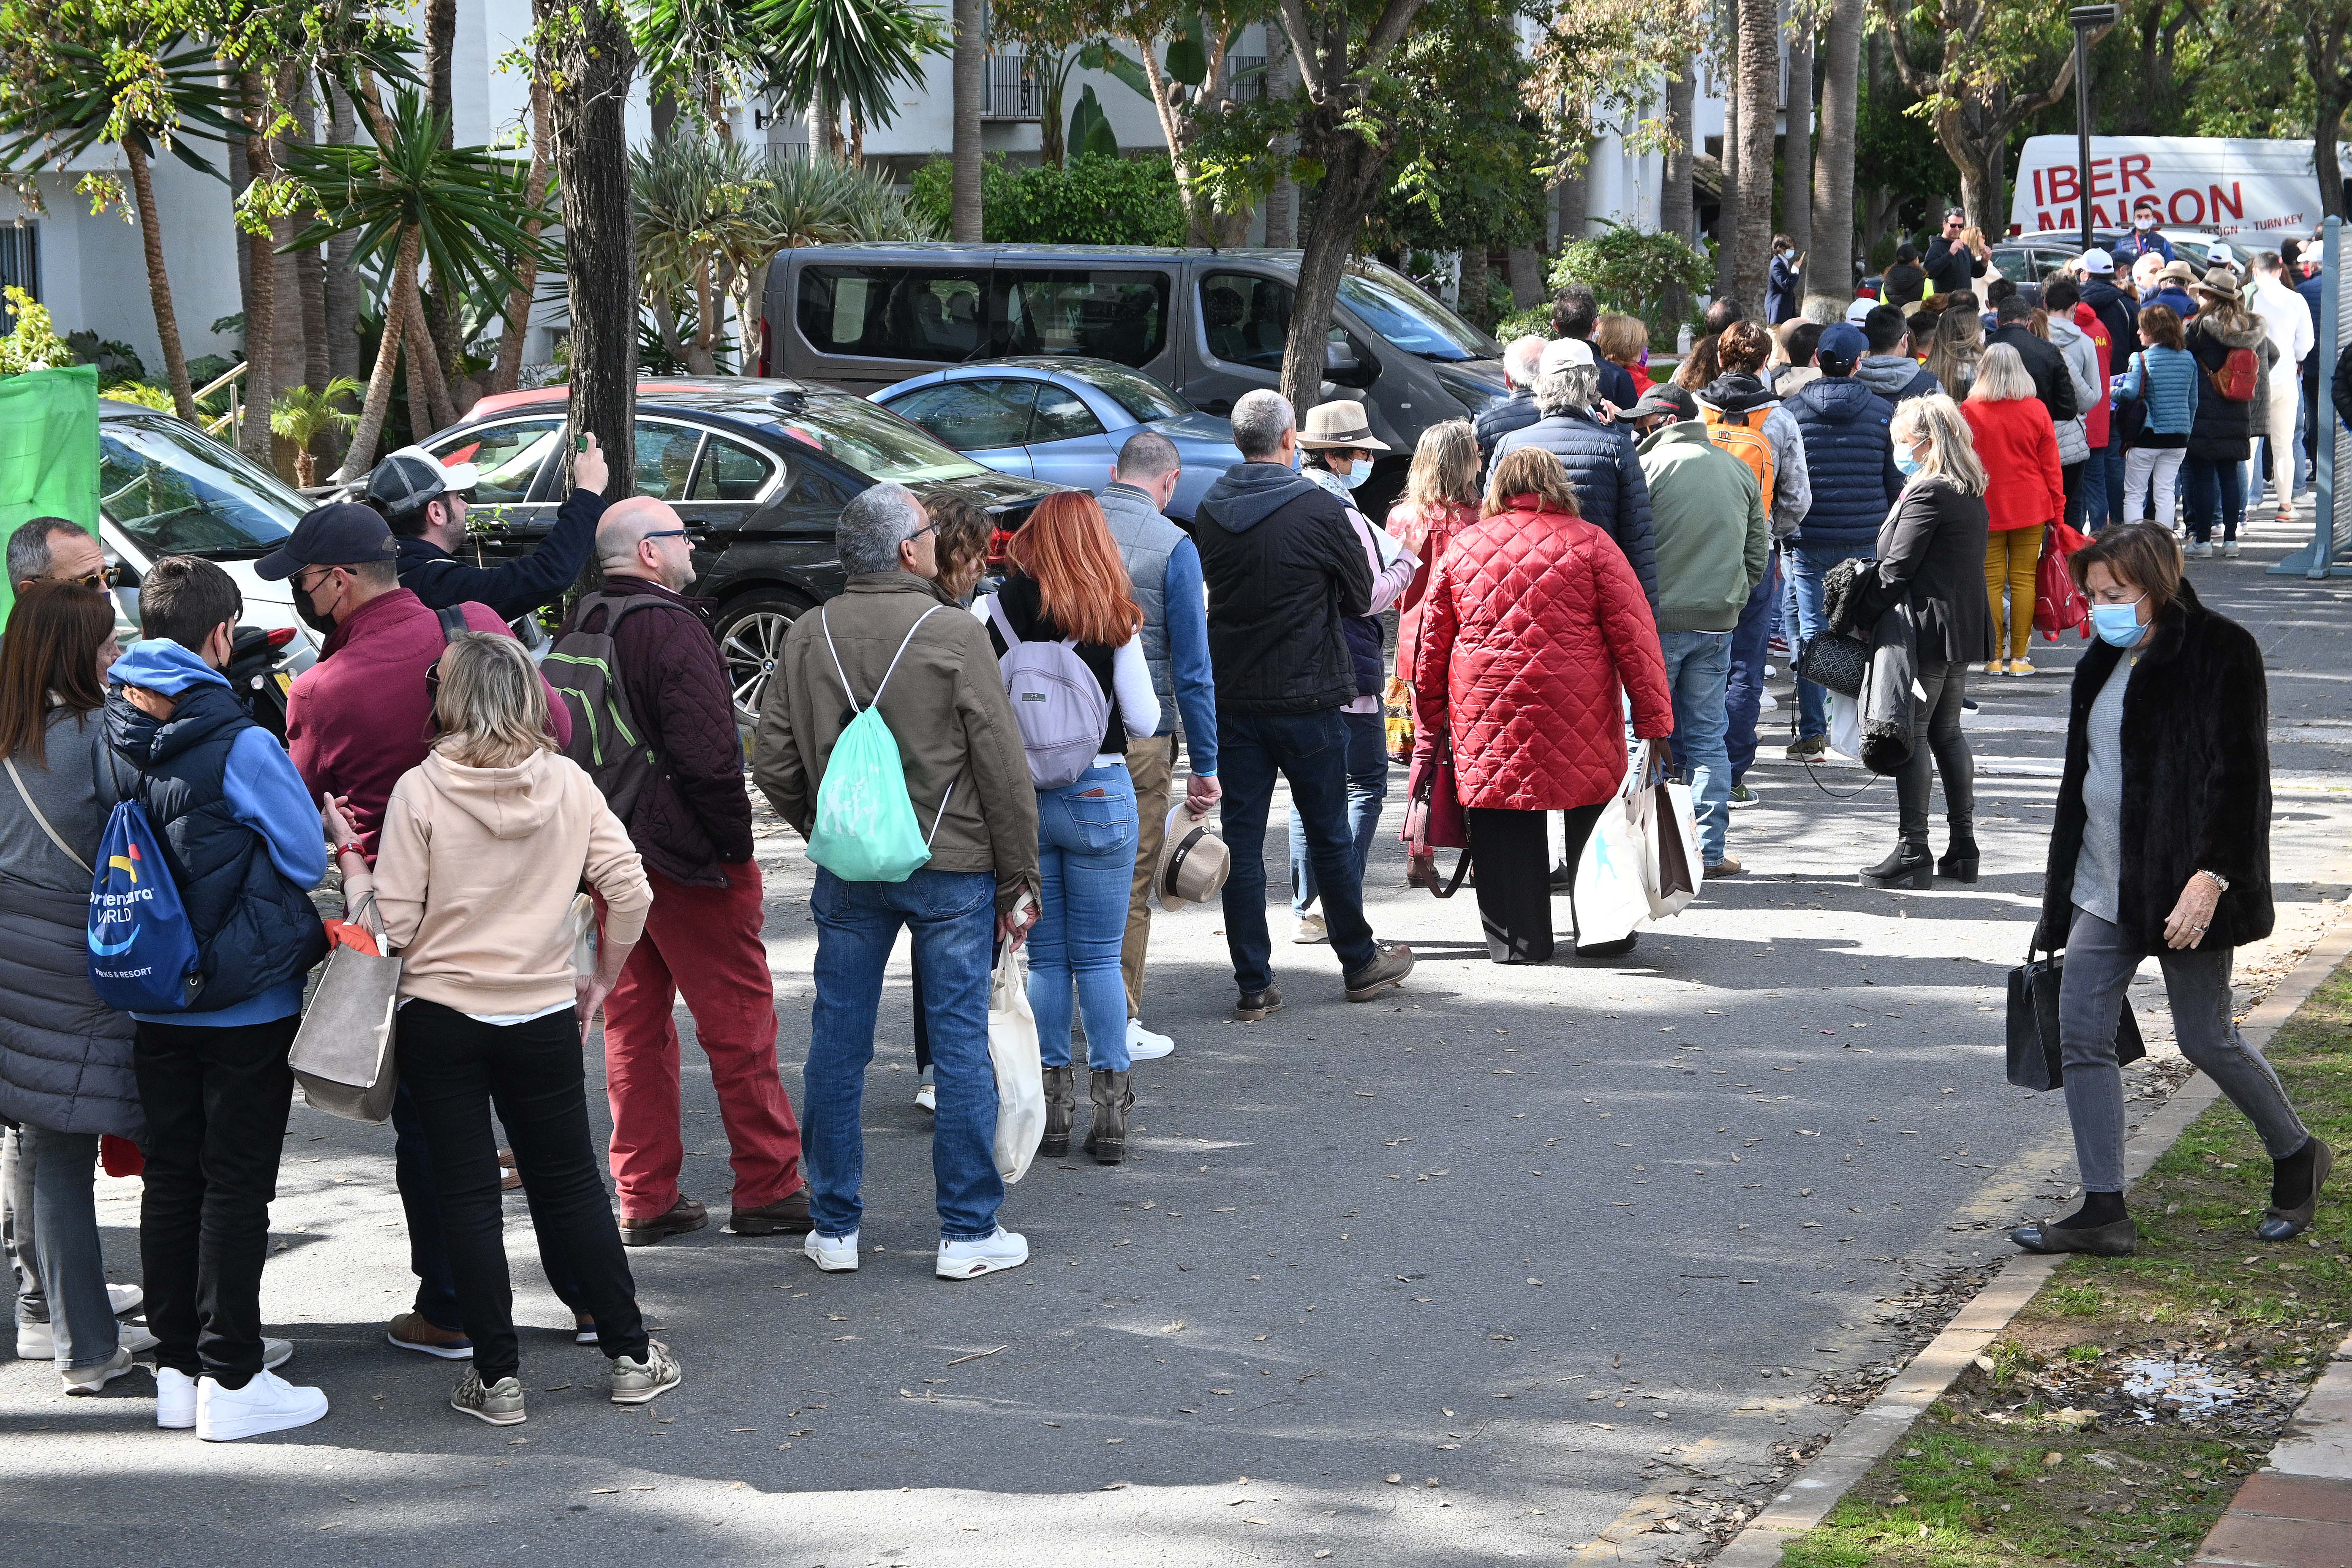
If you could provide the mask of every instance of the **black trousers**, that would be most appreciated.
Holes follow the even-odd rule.
[[[462,1321],[443,1237],[431,1161],[421,1121],[405,1082],[398,1084],[391,1117],[395,1134],[395,1180],[406,1218],[412,1271],[419,1281],[413,1306],[434,1327],[453,1332],[462,1331]],[[580,1318],[588,1315],[562,1264],[541,1250],[542,1269],[554,1294]]]
[[[484,1024],[438,1004],[412,999],[399,1010],[397,1041],[399,1068],[426,1140],[451,1274],[465,1331],[475,1343],[475,1364],[485,1384],[516,1373],[520,1363],[506,1254],[493,1103],[511,1142],[542,1257],[566,1276],[596,1325],[604,1355],[644,1359],[648,1341],[590,1132],[579,1026],[573,1008],[511,1026]]]
[[[1500,963],[1538,963],[1550,961],[1556,948],[1545,812],[1469,807],[1465,811],[1474,854],[1477,900],[1491,960]],[[1563,812],[1566,863],[1572,872],[1602,807],[1596,805]]]
[[[208,1373],[223,1387],[240,1388],[263,1368],[258,1288],[268,1244],[268,1207],[275,1191],[294,1084],[286,1060],[300,1020],[292,1016],[266,1024],[222,1028],[140,1022],[132,1062],[148,1124],[140,1241],[149,1327],[159,1340],[158,1363],[193,1376]]]
[[[1939,664],[1921,661],[1916,674],[1926,698],[1914,700],[1915,747],[1911,757],[1895,774],[1900,837],[1905,844],[1927,845],[1931,764],[1942,777],[1948,821],[1953,839],[1973,843],[1973,754],[1960,724],[1968,666],[1958,661]]]

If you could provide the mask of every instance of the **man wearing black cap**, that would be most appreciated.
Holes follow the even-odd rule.
[[[428,608],[439,609],[469,602],[483,604],[509,621],[557,603],[584,568],[605,503],[601,495],[607,479],[607,465],[593,436],[588,436],[572,466],[573,489],[557,512],[555,525],[531,553],[492,568],[467,564],[456,556],[467,535],[467,518],[479,474],[470,463],[445,464],[421,447],[403,447],[382,459],[368,478],[365,499],[385,520],[397,542],[397,579]]]
[[[399,778],[424,761],[435,731],[426,674],[438,661],[453,630],[513,635],[497,612],[477,602],[435,611],[397,580],[395,541],[383,518],[368,506],[344,501],[306,513],[287,540],[255,565],[264,580],[290,580],[297,614],[324,637],[319,662],[295,680],[288,699],[288,752],[312,798],[326,794],[342,799],[362,853],[372,864],[389,795]],[[447,1264],[431,1169],[411,1101],[403,1089],[394,1101],[396,1178],[408,1216],[413,1268],[421,1280],[415,1310],[394,1319],[387,1336],[396,1345],[450,1359],[470,1356]],[[551,731],[560,747],[570,741],[569,709],[550,691]],[[559,1273],[550,1280],[566,1293]]]

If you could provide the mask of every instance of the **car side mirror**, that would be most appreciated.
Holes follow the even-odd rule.
[[[1352,345],[1343,341],[1327,342],[1325,373],[1328,377],[1336,381],[1359,374],[1361,369],[1361,363],[1356,354]]]

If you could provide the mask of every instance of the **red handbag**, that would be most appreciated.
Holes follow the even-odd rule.
[[[2047,525],[2042,551],[2038,566],[2033,626],[2049,641],[2057,641],[2063,632],[2074,628],[2084,640],[2092,636],[2089,604],[2074,580],[2068,565],[2068,556],[2090,543],[2085,537],[2062,522]]]
[[[1402,835],[1408,848],[1407,883],[1425,888],[1440,900],[1452,897],[1470,872],[1473,861],[1466,816],[1460,801],[1449,735],[1441,724],[1433,752],[1415,760],[1408,778],[1408,802]],[[1450,879],[1438,873],[1435,851],[1444,848],[1463,851]]]
[[[100,1140],[100,1160],[103,1170],[111,1177],[125,1178],[142,1174],[144,1166],[143,1152],[138,1144],[129,1139],[114,1134],[103,1134]]]

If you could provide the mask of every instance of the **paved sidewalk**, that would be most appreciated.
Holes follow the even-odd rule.
[[[2310,1393],[2265,1469],[2247,1479],[2231,1507],[2210,1533],[2192,1568],[2352,1568],[2352,1336],[2347,1336]]]

